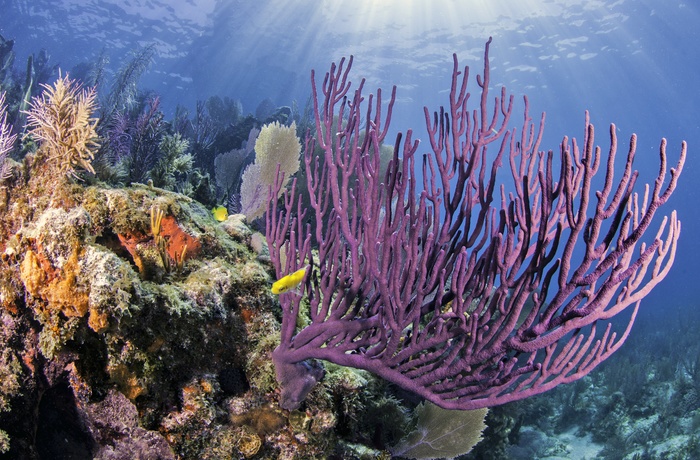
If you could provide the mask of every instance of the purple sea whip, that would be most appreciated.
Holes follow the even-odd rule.
[[[586,112],[584,143],[563,138],[559,155],[539,150],[545,115],[536,126],[529,117],[527,97],[521,130],[508,128],[514,102],[503,87],[495,98],[489,98],[489,39],[485,47],[483,75],[477,75],[480,98],[477,109],[468,109],[468,66],[461,73],[455,54],[448,108],[432,114],[424,109],[431,152],[415,162],[419,145],[411,130],[397,136],[393,157],[386,171],[380,171],[380,147],[387,133],[397,88],[384,108],[381,93],[363,97],[364,79],[352,94],[348,77],[353,58],[331,66],[318,95],[313,71],[311,75],[317,138],[307,134],[304,157],[311,208],[305,209],[293,185],[280,204],[271,198],[267,215],[267,238],[274,267],[280,277],[310,265],[301,288],[279,296],[283,311],[281,342],[273,353],[283,409],[296,409],[324,374],[316,359],[368,370],[447,409],[472,409],[497,405],[531,396],[583,377],[619,348],[627,337],[643,297],[666,276],[673,262],[681,225],[674,211],[662,219],[654,237],[641,241],[659,207],[669,199],[685,161],[686,146],[683,142],[678,165],[666,172],[666,140],[661,140],[659,177],[640,194],[633,191],[638,174],[633,168],[637,137],[633,134],[620,178],[613,178],[617,141],[615,125],[610,126],[610,148],[606,158],[594,143],[594,129]],[[612,331],[611,318],[629,307],[631,311],[623,334]],[[513,186],[497,185],[497,172],[504,162],[510,165]],[[307,297],[311,323],[298,327],[299,308]],[[593,181],[601,165],[605,168],[603,179]],[[281,182],[279,178],[270,196],[277,197]],[[323,154],[314,155],[316,142]]]

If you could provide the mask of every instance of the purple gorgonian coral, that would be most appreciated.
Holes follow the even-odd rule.
[[[474,409],[518,400],[583,377],[620,347],[629,333],[642,299],[670,272],[681,227],[674,210],[651,229],[653,217],[674,191],[687,151],[683,142],[677,167],[666,170],[666,140],[661,141],[659,176],[640,193],[634,192],[638,174],[633,168],[637,138],[633,134],[621,171],[614,172],[618,143],[615,126],[609,127],[610,146],[606,156],[595,144],[595,132],[587,112],[583,142],[564,137],[558,153],[540,150],[545,116],[533,124],[525,97],[523,123],[520,129],[509,127],[515,99],[502,88],[490,96],[489,41],[485,50],[483,75],[476,75],[476,108],[469,108],[469,68],[460,69],[455,55],[448,105],[433,113],[425,108],[428,153],[415,158],[420,146],[411,130],[397,136],[393,157],[386,171],[380,169],[380,148],[387,133],[397,89],[383,107],[381,92],[364,97],[364,79],[352,93],[349,77],[352,59],[332,65],[318,92],[312,71],[316,134],[307,136],[304,156],[310,205],[305,209],[293,186],[278,203],[281,177],[272,191],[267,214],[267,239],[274,268],[280,277],[310,265],[299,290],[280,295],[283,317],[280,345],[272,352],[284,409],[296,409],[323,374],[318,359],[369,371],[448,409]],[[301,328],[297,320],[304,297],[309,299],[309,323]],[[627,324],[619,335],[613,331],[611,319],[626,310]],[[508,176],[498,172],[504,163],[511,170]]]

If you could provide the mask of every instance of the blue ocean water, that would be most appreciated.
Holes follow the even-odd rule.
[[[246,114],[252,112],[267,97],[277,106],[305,103],[310,93],[310,69],[316,69],[319,81],[331,62],[354,55],[353,76],[366,78],[368,90],[398,88],[391,133],[413,128],[419,138],[424,135],[423,106],[434,110],[447,102],[453,53],[475,73],[481,72],[484,44],[490,35],[492,87],[506,86],[517,99],[513,122],[520,122],[523,95],[529,96],[531,115],[547,112],[543,148],[556,150],[564,135],[583,138],[584,110],[589,110],[601,144],[605,150],[609,123],[616,123],[623,153],[632,132],[639,136],[636,168],[640,170],[640,182],[652,182],[658,170],[659,139],[666,137],[670,164],[676,161],[682,139],[688,142],[689,155],[678,188],[663,213],[676,208],[683,224],[678,253],[670,275],[641,303],[639,331],[655,331],[672,348],[677,336],[697,336],[697,322],[683,322],[683,318],[694,317],[699,303],[700,215],[697,211],[699,174],[696,150],[700,144],[700,92],[697,85],[700,62],[700,6],[694,3],[641,0],[460,1],[456,0],[296,0],[292,2],[268,0],[149,0],[0,0],[0,36],[15,40],[14,50],[20,60],[43,47],[64,71],[95,58],[104,50],[110,58],[109,71],[114,73],[135,48],[155,43],[155,60],[141,79],[141,87],[160,93],[163,110],[172,116],[178,103],[192,109],[197,101],[216,95],[240,100]],[[634,329],[630,342],[642,339]]]

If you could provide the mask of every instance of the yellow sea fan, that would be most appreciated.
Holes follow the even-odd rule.
[[[37,159],[45,158],[59,173],[76,176],[75,167],[80,167],[94,174],[91,162],[99,145],[96,130],[98,119],[91,116],[96,109],[96,93],[94,88],[83,89],[80,84],[66,76],[58,78],[53,86],[45,84],[42,94],[32,99],[27,117],[28,134],[33,136],[42,146]]]
[[[301,149],[301,145],[296,135],[296,125],[294,121],[290,126],[282,125],[276,121],[263,126],[257,139],[255,144],[256,160],[255,162],[261,165],[261,176],[265,178],[270,178],[274,181],[277,163],[280,163],[280,172],[285,173],[285,185],[290,177],[298,171],[300,166],[299,157]]]
[[[294,122],[289,126],[284,126],[276,121],[263,126],[255,144],[256,160],[244,172],[241,181],[241,202],[242,212],[251,221],[263,215],[265,211],[268,198],[268,188],[275,183],[277,164],[280,163],[280,172],[284,174],[284,180],[280,193],[284,190],[291,177],[299,170],[300,164],[299,156],[301,151],[301,145],[296,135],[296,126]]]

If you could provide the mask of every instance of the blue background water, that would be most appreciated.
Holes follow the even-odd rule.
[[[529,95],[532,115],[548,112],[543,148],[556,149],[563,135],[582,137],[584,109],[590,110],[600,143],[606,147],[608,123],[616,122],[623,152],[632,131],[639,135],[636,167],[641,171],[641,182],[651,181],[658,170],[658,150],[661,137],[668,138],[670,163],[675,163],[682,139],[688,140],[689,155],[679,187],[668,208],[677,208],[683,225],[680,247],[671,275],[642,303],[642,318],[681,316],[696,308],[700,293],[698,274],[700,219],[697,211],[699,174],[696,151],[700,142],[700,92],[697,85],[700,62],[699,40],[700,8],[697,4],[647,0],[453,1],[448,0],[256,1],[177,0],[173,1],[115,0],[0,0],[0,33],[7,39],[16,39],[17,69],[28,55],[46,47],[53,62],[68,70],[80,62],[94,60],[103,48],[111,58],[111,71],[117,69],[137,46],[156,42],[157,54],[154,63],[142,79],[142,87],[160,92],[166,113],[172,114],[177,103],[193,108],[196,100],[219,94],[241,100],[246,113],[254,112],[259,102],[268,97],[277,105],[304,104],[310,92],[309,69],[325,72],[331,62],[351,54],[355,56],[354,77],[366,77],[368,88],[399,86],[392,132],[412,128],[424,139],[423,106],[435,109],[446,102],[453,52],[457,53],[461,62],[480,72],[484,41],[491,35],[492,87],[505,85],[516,98],[515,122],[521,119],[522,95]]]

